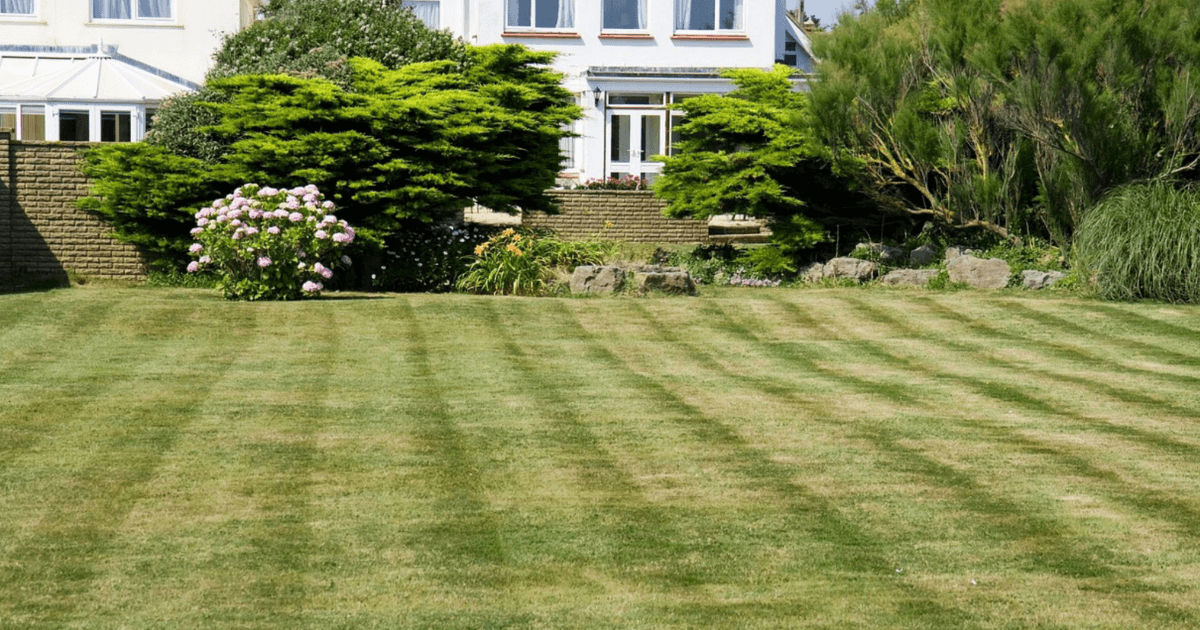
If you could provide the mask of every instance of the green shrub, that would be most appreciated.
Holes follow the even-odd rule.
[[[1175,302],[1200,302],[1200,191],[1193,187],[1180,187],[1167,182],[1125,186],[1111,194],[1090,210],[1083,219],[1076,244],[1079,264],[1097,279],[1100,296],[1116,300],[1153,299]]]
[[[475,248],[475,258],[466,274],[459,278],[456,286],[461,290],[482,294],[507,295],[542,295],[546,290],[550,267],[538,255],[538,245],[536,236],[519,233],[510,227]]]

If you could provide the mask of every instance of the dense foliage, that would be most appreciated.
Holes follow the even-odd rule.
[[[85,168],[95,182],[94,194],[83,203],[114,222],[117,236],[146,245],[156,253],[171,255],[184,241],[193,208],[211,197],[213,189],[246,181],[267,181],[289,187],[313,184],[326,192],[352,224],[385,233],[396,231],[408,219],[427,221],[444,218],[476,202],[499,211],[554,210],[543,190],[553,187],[561,158],[557,145],[564,125],[580,115],[548,65],[553,54],[503,45],[470,49],[469,63],[442,61],[411,64],[395,70],[361,57],[350,60],[350,89],[325,79],[277,75],[247,75],[212,81],[207,89],[220,97],[192,103],[214,112],[219,122],[206,130],[226,150],[214,160],[178,155],[153,144],[109,145],[90,151]]]
[[[770,219],[773,242],[791,257],[824,241],[833,241],[838,230],[848,233],[879,229],[882,220],[865,197],[853,191],[851,181],[835,172],[826,149],[815,141],[807,96],[795,91],[790,79],[791,69],[781,65],[769,72],[749,69],[727,71],[725,75],[738,87],[727,95],[706,95],[688,99],[676,107],[687,113],[677,130],[681,139],[675,145],[675,155],[665,159],[663,174],[654,185],[655,194],[669,201],[668,215],[705,219],[719,214],[740,214]]]
[[[348,86],[351,72],[346,60],[352,57],[368,57],[391,69],[418,62],[449,60],[465,63],[470,59],[467,46],[448,32],[430,30],[397,0],[272,0],[265,8],[265,19],[227,37],[214,57],[215,64],[209,75],[210,79],[246,74],[291,74],[308,77],[321,76]]]
[[[816,37],[817,54],[823,59],[812,93],[813,128],[843,167],[853,169],[881,205],[951,225],[983,227],[999,234],[1040,233],[1067,244],[1089,208],[1109,190],[1133,181],[1194,175],[1200,148],[1200,102],[1193,74],[1200,66],[1200,4],[1130,0],[977,0],[879,0],[874,11],[844,16],[832,34]]]
[[[1200,303],[1200,192],[1194,188],[1181,189],[1167,183],[1129,186],[1116,190],[1086,214],[1077,237],[1079,258],[1085,270],[1095,275],[1101,295],[1111,299],[1147,299]]]

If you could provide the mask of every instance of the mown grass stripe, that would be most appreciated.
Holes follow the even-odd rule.
[[[397,317],[409,342],[409,358],[415,385],[423,395],[416,408],[416,417],[412,418],[413,429],[421,448],[430,454],[431,476],[437,483],[440,494],[432,508],[438,519],[413,539],[424,550],[420,560],[432,573],[451,584],[503,588],[508,574],[497,569],[506,563],[506,552],[500,533],[500,526],[489,506],[486,489],[482,485],[482,470],[473,453],[469,438],[459,427],[447,400],[447,388],[434,369],[427,333],[410,299],[402,299],[396,307]]]
[[[53,496],[42,518],[32,531],[23,532],[21,543],[8,554],[0,574],[0,615],[27,627],[59,627],[75,618],[86,618],[91,612],[79,608],[116,536],[126,515],[143,497],[146,483],[153,478],[166,452],[171,450],[208,391],[203,387],[184,390],[162,391],[160,396],[139,400],[139,404],[96,419],[109,422],[89,458]],[[145,355],[146,361],[126,379],[113,384],[108,391],[146,391],[157,376],[155,366],[166,368],[176,359],[170,353]],[[155,323],[165,325],[169,317]]]
[[[687,426],[699,442],[720,455],[741,475],[758,487],[768,491],[776,497],[780,509],[789,516],[788,524],[807,535],[829,544],[832,556],[820,563],[862,575],[863,580],[877,579],[876,587],[899,592],[911,608],[915,624],[925,617],[935,623],[966,623],[970,617],[969,613],[943,604],[933,595],[907,583],[886,579],[894,577],[894,563],[883,553],[880,542],[862,526],[846,518],[832,501],[805,487],[794,479],[795,471],[775,461],[761,449],[750,444],[731,427],[707,414],[668,388],[661,377],[638,366],[609,347],[580,321],[576,313],[560,308],[578,332],[575,336],[587,342],[589,350],[599,362],[628,375],[630,389],[647,393],[664,406],[677,410],[679,422]]]
[[[1065,523],[1062,519],[1031,511],[1032,507],[991,493],[975,478],[899,443],[903,437],[876,424],[860,425],[860,433],[880,450],[891,454],[897,470],[921,474],[930,484],[954,492],[963,506],[990,524],[980,535],[994,538],[997,532],[1004,532],[1007,538],[1025,547],[1034,546],[1024,557],[1023,570],[1035,571],[1045,567],[1064,577],[1072,579],[1100,579],[1117,592],[1146,620],[1172,620],[1193,622],[1200,618],[1192,611],[1167,604],[1145,595],[1156,590],[1153,586],[1118,574],[1113,567],[1129,563],[1098,542],[1087,541],[1082,548],[1064,535]],[[1006,428],[986,425],[992,441],[1008,441],[1031,453],[1054,455],[1076,473],[1113,482],[1110,473],[1096,469],[1085,460],[1022,437],[1009,434]],[[1191,508],[1156,492],[1154,497],[1146,501],[1136,500],[1135,509],[1154,509],[1157,515],[1177,524],[1187,521]],[[887,389],[881,391],[871,382],[848,373],[836,373],[835,379],[861,392],[871,392],[909,404],[918,401],[913,397]],[[759,377],[755,386],[774,397],[795,398],[787,383],[772,383],[770,377]],[[829,369],[795,355],[788,355],[800,369],[833,373]],[[724,331],[738,332],[750,339],[757,338],[749,327],[725,324]],[[768,345],[768,355],[772,349],[778,346]]]

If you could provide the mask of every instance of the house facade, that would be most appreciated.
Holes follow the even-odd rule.
[[[695,95],[728,92],[733,87],[720,73],[727,68],[768,68],[785,61],[801,70],[812,70],[812,58],[806,34],[787,13],[783,0],[411,0],[406,3],[432,27],[448,29],[473,44],[514,43],[559,53],[554,68],[564,74],[564,84],[586,113],[572,130],[578,136],[563,140],[564,184],[602,178],[631,176],[654,180],[663,166],[654,156],[669,155],[682,113],[669,107]]]
[[[105,141],[136,141],[143,138],[158,104],[172,94],[198,88],[224,35],[238,30],[255,19],[259,0],[4,0],[0,0],[0,128],[12,128],[20,140]]]

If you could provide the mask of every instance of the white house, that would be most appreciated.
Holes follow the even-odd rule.
[[[0,128],[15,128],[17,139],[79,141],[136,141],[143,138],[154,109],[166,96],[199,87],[224,34],[237,31],[255,18],[259,0],[0,0]]]
[[[404,2],[432,27],[446,28],[473,44],[515,43],[560,53],[554,67],[565,75],[564,83],[587,112],[574,130],[580,136],[564,141],[565,177],[582,180],[627,175],[654,179],[663,165],[651,157],[670,153],[674,128],[682,113],[669,110],[669,105],[699,94],[728,92],[733,86],[719,74],[725,68],[771,68],[778,60],[810,72],[813,59],[806,34],[788,14],[781,0],[411,0]]]

